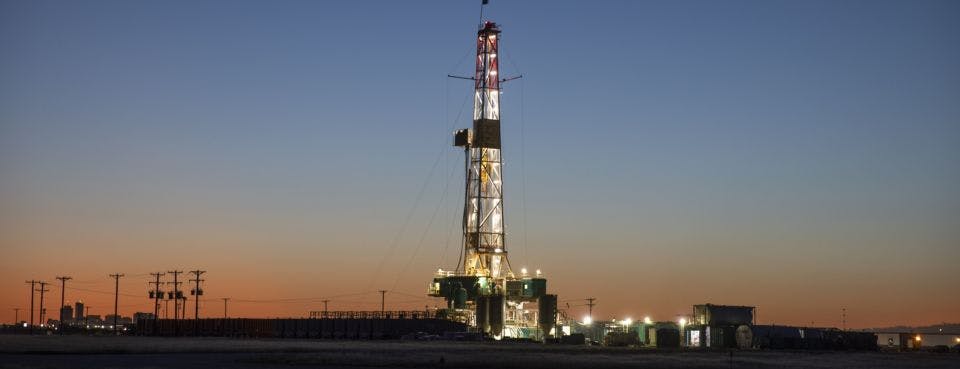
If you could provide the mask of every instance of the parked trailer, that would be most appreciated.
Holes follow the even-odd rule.
[[[680,333],[678,329],[670,328],[658,328],[654,331],[656,336],[655,341],[656,347],[661,348],[676,348],[680,346]]]
[[[398,318],[352,318],[294,319],[247,319],[243,318],[186,320],[161,319],[157,321],[142,319],[137,321],[138,335],[151,336],[210,336],[248,338],[315,338],[338,339],[397,339],[406,334],[422,332],[428,334],[441,335],[447,332],[467,332],[466,324],[443,319],[431,318],[402,319]]]
[[[767,349],[799,349],[822,350],[878,350],[876,333],[866,332],[843,331],[833,328],[813,328],[782,326],[757,325],[751,327],[754,348]]]

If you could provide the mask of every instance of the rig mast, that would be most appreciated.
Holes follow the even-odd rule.
[[[498,55],[500,29],[492,22],[486,22],[478,32],[476,62],[473,123],[473,131],[463,130],[458,132],[459,139],[455,139],[455,145],[464,148],[467,162],[466,185],[466,197],[463,223],[464,257],[462,272],[467,275],[483,276],[492,278],[513,277],[513,273],[509,266],[505,244],[500,125],[500,87]]]
[[[501,31],[495,22],[486,21],[479,27],[476,39],[476,68],[473,77],[455,77],[474,81],[473,129],[460,129],[454,133],[454,146],[463,148],[465,155],[465,189],[462,225],[463,239],[463,252],[455,270],[450,271],[438,270],[428,289],[429,296],[444,297],[448,306],[439,312],[448,318],[468,323],[477,331],[496,338],[507,337],[542,339],[556,334],[557,297],[546,293],[546,280],[537,269],[535,275],[529,275],[524,267],[518,276],[512,270],[507,256],[503,200],[500,115],[501,84],[514,78],[501,79],[498,54]]]

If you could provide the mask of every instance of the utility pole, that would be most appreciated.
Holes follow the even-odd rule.
[[[591,323],[593,319],[592,314],[593,307],[596,305],[595,302],[596,298],[591,297],[586,299],[587,301],[588,311],[588,315],[591,321]]]
[[[324,305],[324,310],[323,312],[324,318],[328,317],[328,304],[330,300],[326,299],[327,300],[322,300],[322,301]]]
[[[65,299],[65,285],[66,281],[72,279],[72,277],[66,276],[58,276],[55,278],[61,281],[61,297],[60,312],[59,327],[59,331],[60,335],[64,335],[64,329],[63,322],[64,324],[63,310]]]
[[[173,275],[173,283],[174,289],[173,298],[175,303],[174,310],[174,335],[178,335],[179,327],[179,312],[178,305],[180,298],[179,284],[183,282],[178,282],[178,276],[184,272],[182,271],[175,270],[166,272]]]
[[[161,272],[157,272],[149,274],[155,278],[155,282],[148,282],[149,284],[153,284],[154,286],[153,296],[154,300],[154,312],[153,331],[157,332],[158,327],[159,313],[160,302],[163,293],[160,289],[160,283],[161,285],[160,277],[165,274]]]
[[[207,271],[196,270],[188,272],[194,275],[194,279],[188,280],[191,282],[195,282],[195,288],[190,293],[195,296],[195,320],[199,319],[198,318],[199,306],[199,296],[204,293],[200,287],[200,283],[205,281],[199,277]]]
[[[381,295],[381,318],[385,317],[384,316],[385,310],[385,293],[388,291],[384,290],[379,290],[379,291]]]
[[[19,312],[20,308],[14,308],[15,312],[15,316],[14,325],[15,326],[19,324]]]
[[[40,293],[40,325],[43,326],[43,320],[45,316],[44,303],[44,293],[50,290],[46,289],[47,282],[41,281],[37,283],[41,284],[40,285],[40,289],[38,290]]]
[[[125,275],[118,273],[116,274],[110,274],[109,276],[115,279],[115,296],[114,317],[113,322],[114,334],[117,335],[118,327],[118,307],[119,285],[119,279]]]
[[[844,308],[842,308],[841,321],[842,319],[842,330],[845,331],[846,331],[846,309]]]
[[[224,319],[227,319],[227,302],[231,299],[229,298],[220,298],[223,300],[224,304]]]
[[[29,331],[31,335],[33,334],[34,318],[34,306],[35,288],[36,280],[25,281],[31,285],[30,289],[31,293],[30,304],[30,324]]]
[[[200,296],[204,293],[200,287],[200,282],[205,281],[199,277],[206,272],[198,269],[188,272],[194,275],[194,279],[190,279],[191,282],[195,282],[195,286],[191,293],[194,297],[195,301],[195,322],[194,335],[199,335],[199,304]]]

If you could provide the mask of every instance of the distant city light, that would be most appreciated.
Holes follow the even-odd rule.
[[[921,341],[921,337],[920,335],[916,335],[915,337],[915,341],[919,342]]]
[[[652,324],[652,320],[649,316],[645,316],[643,320],[645,325],[646,324],[648,325]]]
[[[592,318],[589,316],[584,316],[583,320],[583,324],[585,325],[589,325],[592,324]]]
[[[632,324],[632,319],[628,317],[623,320],[623,324],[628,326]]]

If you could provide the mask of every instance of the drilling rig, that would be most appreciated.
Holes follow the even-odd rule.
[[[557,296],[547,294],[546,281],[539,270],[529,274],[524,267],[517,275],[511,268],[505,241],[500,116],[501,84],[516,78],[501,78],[499,74],[499,59],[498,54],[501,31],[495,22],[485,21],[479,27],[476,40],[476,68],[473,77],[455,77],[474,81],[473,129],[456,130],[452,144],[463,149],[465,154],[465,188],[462,227],[462,252],[455,270],[438,270],[428,288],[428,296],[444,298],[446,304],[440,313],[448,318],[466,323],[478,332],[497,339],[505,337],[544,339],[557,334]]]

